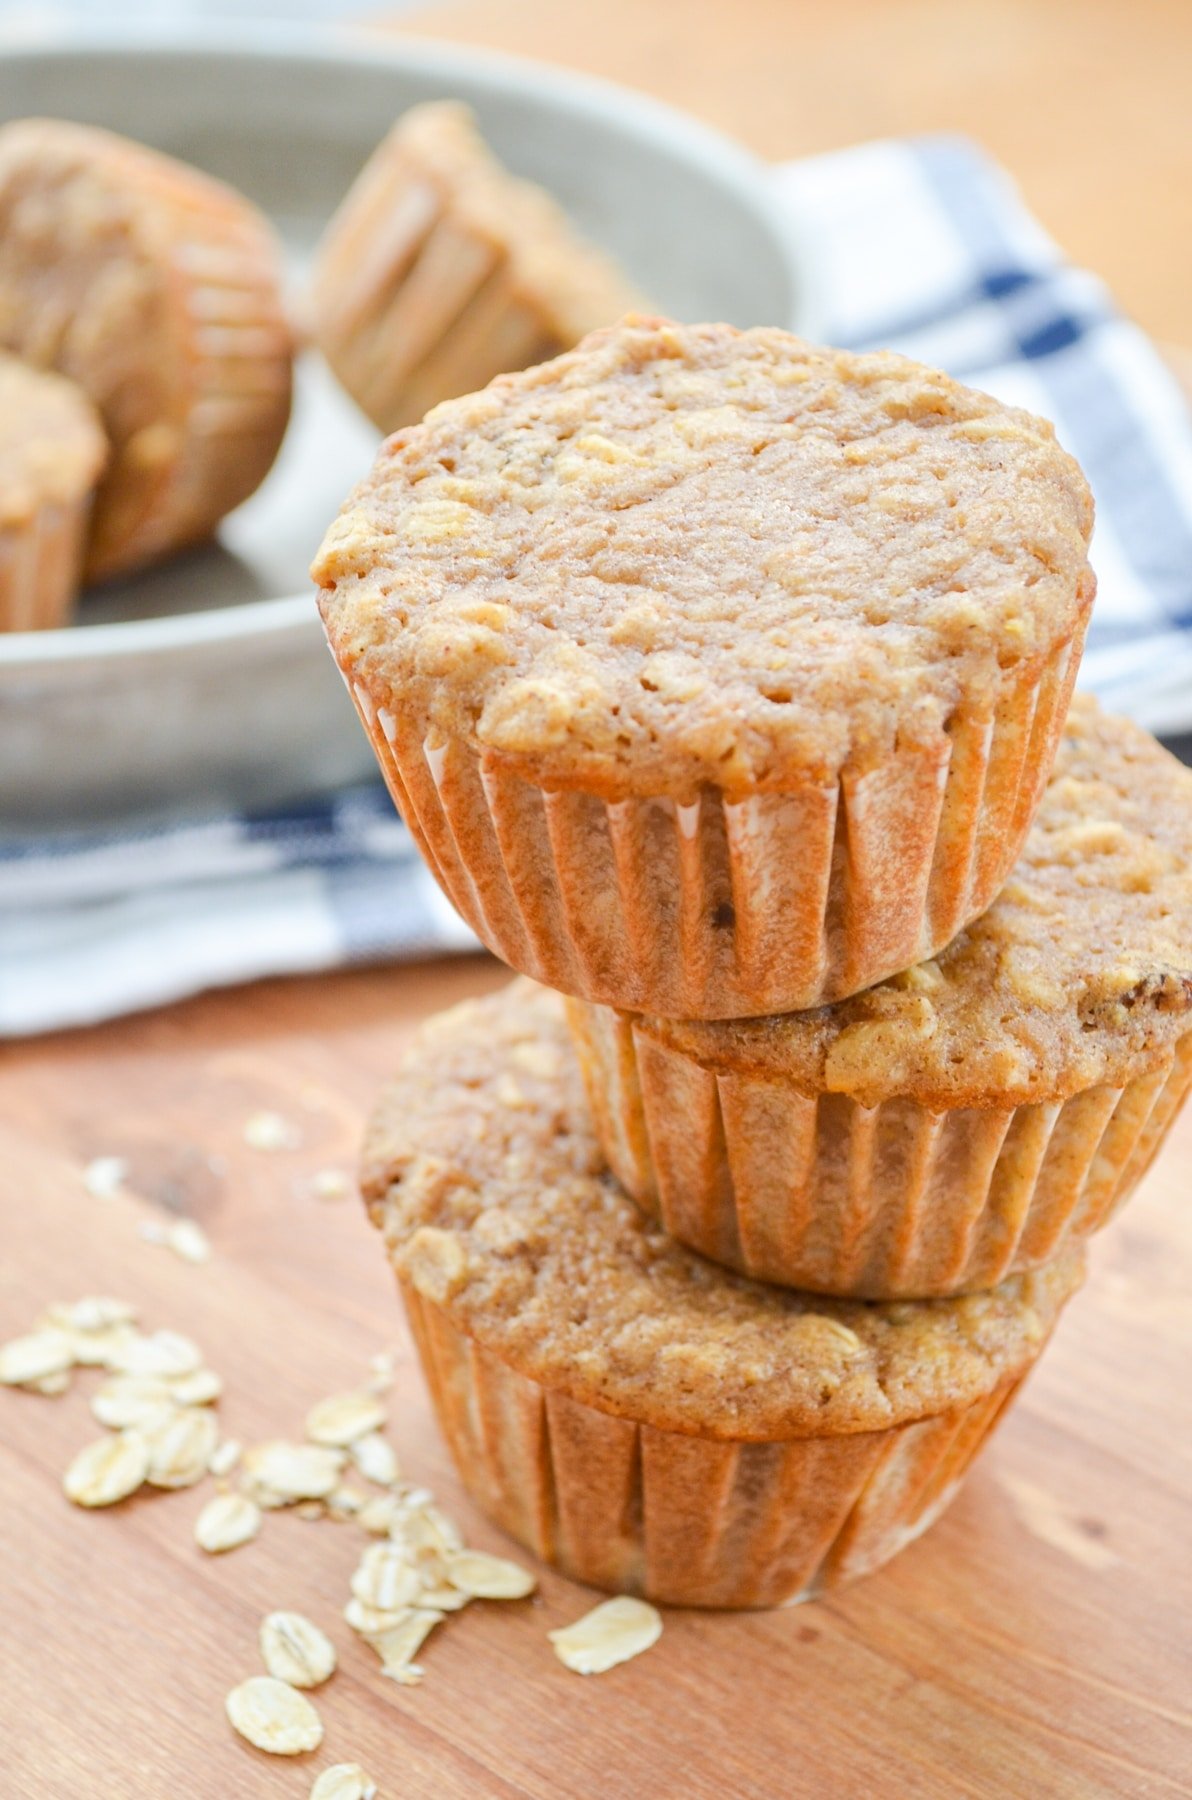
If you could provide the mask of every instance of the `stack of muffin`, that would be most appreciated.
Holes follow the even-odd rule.
[[[1192,1079],[1192,778],[1141,730],[1070,699],[1094,588],[1086,557],[1093,513],[1085,481],[1045,423],[899,357],[814,350],[784,333],[630,319],[552,362],[440,407],[390,440],[330,531],[315,566],[328,635],[397,804],[443,889],[486,944],[531,981],[434,1019],[418,1036],[369,1129],[364,1189],[392,1256],[444,1431],[472,1493],[515,1536],[577,1579],[674,1603],[749,1607],[793,1601],[881,1564],[936,1518],[1035,1361],[1083,1271],[1083,1240],[1119,1206],[1151,1159]]]

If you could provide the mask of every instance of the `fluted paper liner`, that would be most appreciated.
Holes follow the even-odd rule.
[[[395,802],[447,896],[484,943],[509,966],[567,994],[668,1018],[732,1018],[797,1010],[840,999],[933,955],[991,902],[1016,860],[1051,772],[1080,657],[1086,611],[1076,636],[1053,651],[1039,677],[1012,691],[993,715],[961,710],[937,753],[901,746],[881,766],[830,785],[735,799],[710,786],[690,806],[651,798],[610,801],[577,789],[548,790],[508,771],[496,756],[460,740],[436,741],[423,721],[386,711],[358,681],[348,684]]]
[[[574,1579],[608,1591],[637,1593],[662,1604],[745,1609],[793,1604],[876,1569],[927,1529],[952,1499],[966,1470],[1010,1404],[1025,1377],[1020,1371],[965,1408],[885,1430],[777,1441],[722,1440],[654,1429],[551,1392],[507,1365],[454,1325],[446,1311],[402,1280],[403,1297],[436,1410],[461,1477],[478,1504],[518,1541]]]
[[[569,1010],[598,1134],[611,1168],[627,1191],[674,1236],[711,1259],[766,1281],[837,1295],[876,1299],[926,1298],[980,1290],[1048,1261],[1066,1244],[1098,1231],[1124,1202],[1149,1165],[1192,1085],[1192,1032],[1175,1042],[1159,1063],[1120,1087],[1093,1086],[1062,1102],[936,1111],[900,1096],[868,1109],[843,1094],[803,1095],[770,1077],[710,1071],[610,1010],[572,1003]]]
[[[280,293],[281,252],[265,220],[242,197],[122,140],[96,137],[94,155],[110,179],[150,205],[163,289],[154,311],[154,333],[141,344],[119,344],[136,380],[136,356],[165,362],[153,375],[164,396],[162,417],[145,418],[130,438],[118,444],[100,485],[86,561],[85,578],[98,581],[141,566],[177,547],[201,540],[260,484],[275,458],[290,412],[293,340]],[[100,264],[86,305],[112,308],[118,325],[131,326],[117,262],[110,263],[106,286]]]
[[[274,461],[290,415],[293,337],[282,311],[279,289],[280,263],[272,243],[254,219],[242,216],[239,208],[195,196],[163,179],[161,199],[176,212],[172,279],[181,309],[180,324],[187,359],[184,410],[173,426],[179,441],[177,456],[152,507],[125,523],[116,505],[101,505],[87,569],[88,579],[106,578],[209,535],[222,518],[258,487]]]
[[[89,490],[73,502],[45,502],[27,520],[0,528],[0,631],[26,631],[48,629],[64,624],[71,613],[80,581],[85,538],[93,495]]]
[[[408,165],[381,172],[360,213],[322,253],[318,282],[319,341],[340,379],[382,431],[414,421],[443,399],[481,388],[497,374],[545,359],[565,347],[516,288],[504,250],[462,212],[453,212],[448,195]]]

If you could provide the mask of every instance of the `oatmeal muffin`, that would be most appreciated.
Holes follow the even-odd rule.
[[[1192,776],[1141,729],[1076,700],[1051,780],[1022,857],[994,905],[934,960],[830,1008],[763,1020],[685,1024],[572,1003],[571,1012],[600,1140],[620,1181],[670,1232],[711,1258],[764,1279],[820,1291],[883,1298],[940,1295],[983,1288],[1045,1261],[1105,1223],[1149,1166],[1192,1083]]]
[[[16,359],[0,354],[0,631],[43,629],[61,624],[69,615],[78,586],[88,519],[95,487],[107,455],[106,441],[97,416],[81,390],[65,379],[30,369]]]
[[[0,344],[36,366],[61,372],[82,388],[101,415],[112,453],[95,502],[85,573],[89,580],[126,572],[210,535],[221,518],[257,487],[273,462],[289,416],[292,342],[281,304],[279,250],[266,220],[240,195],[188,166],[104,131],[58,121],[30,119],[0,128]]]
[[[502,167],[479,136],[471,110],[456,101],[419,105],[404,114],[367,164],[337,212],[318,251],[311,296],[314,335],[341,383],[383,432],[416,420],[440,401],[480,387],[500,372],[524,367],[568,349],[593,328],[611,323],[639,303],[629,283],[609,258],[580,239],[556,203],[540,188],[515,178]]]
[[[1017,857],[1053,761],[1094,590],[1085,552],[1093,515],[1085,481],[1045,423],[900,357],[815,350],[783,332],[634,320],[593,336],[572,353],[444,406],[390,441],[331,529],[314,566],[327,633],[398,805],[453,903],[490,948],[519,971],[587,999],[678,1018],[727,1018],[803,1008],[848,995],[932,955],[988,905]]]
[[[1080,1249],[980,1296],[884,1306],[810,1297],[724,1272],[678,1245],[641,1214],[605,1172],[558,998],[524,983],[441,1016],[420,1031],[367,1133],[364,1190],[393,1258],[427,1380],[461,1476],[479,1503],[514,1536],[577,1580],[674,1604],[743,1608],[795,1602],[878,1566],[933,1522],[1018,1389],[1083,1272]]]

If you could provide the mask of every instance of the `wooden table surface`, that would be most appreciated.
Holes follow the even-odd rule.
[[[203,1800],[304,1794],[325,1762],[362,1760],[386,1798],[589,1800],[1008,1796],[1156,1796],[1192,1793],[1192,1387],[1192,1212],[1187,1203],[1191,1114],[1122,1219],[1097,1245],[1092,1275],[1027,1394],[949,1514],[896,1564],[849,1591],[789,1613],[736,1617],[669,1614],[661,1643],[639,1662],[586,1682],[557,1665],[544,1635],[593,1598],[546,1572],[535,1602],[473,1606],[427,1645],[423,1687],[387,1683],[339,1617],[362,1538],[354,1527],[271,1514],[258,1541],[223,1558],[203,1558],[189,1536],[203,1491],[148,1495],[107,1513],[79,1513],[60,1494],[62,1469],[92,1435],[86,1374],[59,1400],[0,1390],[0,1797]],[[47,1301],[103,1290],[137,1301],[145,1323],[191,1332],[226,1379],[225,1428],[244,1439],[296,1433],[311,1402],[363,1379],[375,1351],[399,1346],[390,1431],[407,1471],[431,1485],[479,1543],[501,1543],[463,1498],[433,1426],[378,1245],[355,1200],[320,1201],[308,1187],[314,1170],[351,1166],[363,1113],[417,1017],[503,978],[483,959],[258,985],[105,1027],[0,1050],[0,1339],[24,1329]],[[839,0],[829,9],[747,0],[730,7],[693,0],[473,0],[432,12],[420,26],[596,68],[684,102],[778,156],[882,131],[968,124],[1013,166],[1053,229],[1108,276],[1154,330],[1192,338],[1192,138],[1177,99],[1192,57],[1192,12],[1182,5],[1141,4]],[[316,1696],[328,1730],[324,1751],[291,1764],[249,1751],[224,1723],[223,1694],[258,1667],[254,1638],[262,1613],[295,1605],[325,1625],[341,1650],[341,1673]],[[211,1264],[191,1268],[137,1233],[164,1210],[198,1217],[216,1248]],[[245,1118],[265,1107],[301,1126],[302,1148],[270,1154],[244,1144]],[[80,1171],[99,1154],[128,1158],[129,1192],[105,1201],[85,1191]]]

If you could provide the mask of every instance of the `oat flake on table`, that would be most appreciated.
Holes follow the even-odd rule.
[[[662,1620],[656,1609],[647,1602],[628,1596],[621,1596],[601,1603],[570,1626],[552,1631],[548,1635],[560,1660],[570,1669],[581,1674],[601,1673],[645,1651],[657,1641],[662,1632]]]
[[[199,1546],[210,1554],[219,1554],[241,1546],[255,1537],[261,1528],[262,1512],[249,1496],[230,1492],[217,1495],[204,1506],[195,1522],[194,1535]]]
[[[274,1498],[281,1502],[323,1500],[338,1486],[346,1458],[344,1452],[335,1448],[278,1440],[270,1440],[250,1446],[243,1454],[243,1469],[258,1498]]]
[[[506,1600],[523,1598],[533,1592],[537,1584],[534,1574],[514,1562],[479,1551],[466,1549],[449,1553],[445,1560],[446,1576],[451,1585],[474,1598]]]
[[[227,1695],[225,1705],[228,1718],[235,1730],[257,1748],[274,1755],[297,1755],[318,1748],[323,1739],[323,1726],[316,1709],[308,1699],[289,1684],[269,1676],[256,1676],[244,1681]]]
[[[312,1407],[305,1421],[306,1436],[314,1443],[326,1446],[346,1448],[382,1428],[386,1420],[386,1410],[377,1397],[366,1392],[348,1392],[328,1397]]]
[[[374,1800],[378,1792],[376,1785],[358,1763],[340,1763],[332,1766],[322,1772],[311,1787],[309,1800]]]
[[[261,1623],[259,1641],[262,1659],[271,1675],[297,1688],[313,1688],[328,1680],[335,1671],[337,1664],[335,1648],[325,1634],[304,1615],[290,1611],[275,1611],[266,1616]]]
[[[96,1440],[83,1448],[74,1458],[63,1479],[63,1487],[68,1498],[77,1505],[88,1508],[108,1506],[126,1498],[143,1484],[149,1469],[150,1453],[148,1444],[136,1432],[124,1432]]]
[[[73,1340],[69,1333],[51,1326],[12,1340],[0,1347],[0,1385],[24,1385],[68,1370],[75,1361]]]

